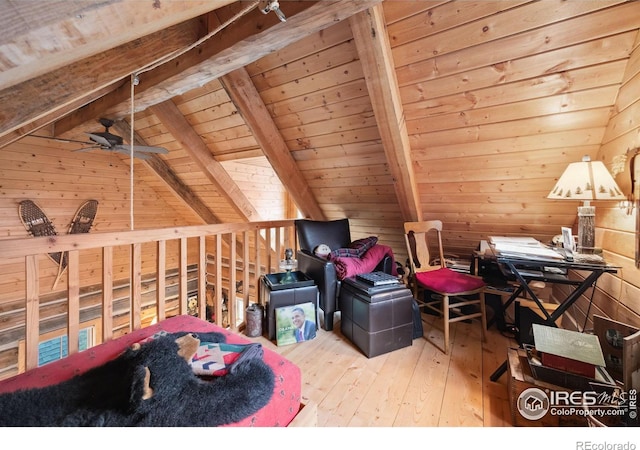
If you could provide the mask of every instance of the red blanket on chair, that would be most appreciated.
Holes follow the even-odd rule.
[[[391,247],[380,244],[376,244],[368,250],[361,258],[353,257],[342,257],[330,256],[330,259],[335,265],[338,278],[340,280],[354,276],[358,274],[372,272],[380,262],[386,255],[390,256],[392,260],[392,275],[397,275],[396,265]]]

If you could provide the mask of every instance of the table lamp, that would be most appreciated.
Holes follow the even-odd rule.
[[[595,206],[590,205],[591,200],[622,200],[626,199],[622,192],[605,166],[602,161],[591,161],[590,156],[584,156],[581,162],[570,163],[547,198],[552,199],[575,200],[582,200],[584,204],[578,207],[578,241],[576,251],[580,253],[595,253]]]

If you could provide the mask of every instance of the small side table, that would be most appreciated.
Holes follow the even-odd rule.
[[[359,281],[354,278],[347,278],[342,283],[339,298],[339,308],[341,312],[341,332],[369,358],[412,345],[413,337],[413,297],[412,292],[400,283],[393,285],[375,287]]]
[[[266,312],[266,331],[268,339],[275,340],[276,335],[275,312],[276,308],[312,302],[315,306],[316,315],[315,319],[317,325],[318,303],[319,291],[313,280],[309,278],[302,272],[296,271],[288,274],[294,276],[294,281],[286,283],[281,283],[282,279],[287,273],[267,274],[261,278],[260,297],[261,302]]]

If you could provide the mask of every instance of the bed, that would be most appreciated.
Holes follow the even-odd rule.
[[[117,358],[128,348],[149,338],[167,333],[171,334],[185,332],[196,333],[222,333],[227,344],[252,344],[250,340],[216,325],[188,315],[181,315],[166,319],[157,324],[144,328],[49,364],[31,370],[0,382],[0,394],[51,386],[64,382]],[[274,376],[273,391],[267,404],[254,413],[234,423],[223,426],[252,427],[271,427],[288,426],[301,409],[301,372],[298,367],[277,353],[266,348],[262,348],[262,360],[272,371]]]

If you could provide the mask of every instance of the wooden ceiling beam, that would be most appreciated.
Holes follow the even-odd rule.
[[[166,163],[162,158],[154,154],[150,154],[148,159],[141,160],[143,164],[155,174],[159,179],[183,204],[189,208],[206,224],[216,224],[222,222],[202,201],[189,187],[182,182],[178,176]],[[123,136],[126,142],[131,134],[131,128],[130,124],[124,121],[116,121],[112,127]],[[135,145],[148,145],[144,139],[134,132]]]
[[[404,221],[417,221],[422,220],[420,201],[411,158],[411,150],[402,103],[398,86],[393,58],[384,19],[384,13],[381,5],[377,5],[369,9],[351,17],[350,24],[354,39],[365,77],[366,83],[390,172],[392,176],[396,195]]]
[[[75,62],[46,74],[4,89],[0,91],[0,137],[48,115],[54,115],[59,117],[78,101],[86,98],[118,80],[126,78],[141,67],[154,61],[172,51],[180,49],[195,42],[200,36],[202,28],[198,20],[182,23],[83,60]],[[39,100],[28,102],[29,98]]]
[[[17,129],[0,136],[0,148],[18,140],[24,136],[55,122],[61,115],[67,114],[81,107],[87,103],[101,97],[118,88],[121,83],[117,82],[113,84],[100,89],[85,97],[80,98],[67,104],[63,107],[48,113],[36,120],[32,121]],[[54,126],[52,136],[60,136]]]
[[[189,208],[206,224],[216,224],[223,223],[189,187],[183,183],[178,176],[166,163],[162,158],[154,154],[150,154],[148,159],[141,160],[142,163],[158,177],[173,194]],[[122,120],[114,122],[113,128],[121,134],[126,143],[131,135],[131,128],[130,124]],[[223,242],[230,248],[234,245],[237,255],[243,255],[245,243],[240,241],[232,242],[231,235],[225,234],[222,237]],[[134,139],[136,145],[148,145],[145,140],[134,131]]]
[[[274,14],[264,15],[255,9],[247,19],[233,23],[202,44],[169,62],[140,75],[140,84],[136,87],[135,102],[135,111],[142,111],[151,106],[204,85],[211,81],[285,47],[303,38],[327,28],[383,0],[338,0],[314,2],[306,1],[286,3],[281,6],[287,15],[287,22],[281,23]],[[60,121],[57,127],[62,133],[81,125],[89,119],[106,116],[116,118],[128,111],[130,90],[127,86],[123,86],[120,90],[102,98]],[[224,9],[209,18],[211,31],[229,17],[219,17],[224,11],[228,16],[231,12]]]
[[[183,94],[195,88],[199,87],[232,71],[245,66],[265,56],[294,43],[303,38],[327,28],[375,4],[379,3],[383,0],[335,0],[337,1],[299,2],[285,5],[290,8],[297,4],[298,8],[306,8],[288,17],[286,22],[279,22],[272,13],[266,16],[276,20],[276,24],[266,29],[259,27],[252,28],[253,33],[236,42],[228,42],[223,49],[215,39],[208,41],[203,45],[201,52],[210,54],[208,47],[214,48],[215,54],[199,63],[190,66],[160,83],[151,82],[152,86],[135,99],[137,111],[141,111],[152,105],[168,98]],[[228,35],[235,37],[234,29],[230,27]],[[283,7],[286,14],[286,9],[283,2]],[[261,14],[255,10],[254,14]]]
[[[49,0],[45,2],[5,1],[0,2],[0,54],[5,56],[2,62],[3,68],[0,74],[0,90],[9,87],[100,53],[202,15],[214,9],[232,3],[237,0],[180,0],[149,2],[113,0],[86,1]]]
[[[139,83],[136,87],[134,100],[136,112],[146,109],[152,104],[164,101],[176,95],[177,89],[182,93],[205,84],[220,75],[210,69],[201,71],[199,67],[212,57],[212,67],[223,67],[223,62],[217,55],[224,57],[224,50],[231,47],[244,39],[248,39],[257,33],[264,33],[280,21],[273,15],[265,15],[258,11],[248,11],[246,18],[229,24],[215,34],[215,38],[210,38],[196,47],[155,68],[147,70],[139,75]],[[60,119],[56,125],[56,129],[63,134],[82,126],[89,120],[106,116],[115,119],[123,118],[130,109],[130,98],[131,92],[130,79],[126,79],[119,89],[87,105]],[[213,12],[201,18],[202,23],[209,23],[202,36],[215,32],[217,27],[222,24],[217,14]],[[240,14],[245,10],[231,7],[222,9],[218,14],[227,16],[221,20],[229,20],[236,15]],[[288,5],[287,11],[293,6],[295,13],[311,6],[313,2],[298,2]],[[199,78],[189,83],[182,77],[189,69],[193,69]],[[224,63],[238,63],[232,58]],[[244,8],[249,8],[251,3],[240,5]]]
[[[299,169],[277,126],[274,122],[246,70],[242,68],[223,76],[220,81],[262,149],[281,182],[287,190],[302,213],[307,217],[317,220],[325,220],[326,218],[305,178]]]
[[[243,219],[247,221],[261,221],[259,213],[219,162],[215,160],[210,150],[172,101],[168,100],[152,106],[151,110],[173,136],[189,154],[197,164],[215,188],[224,196]]]

